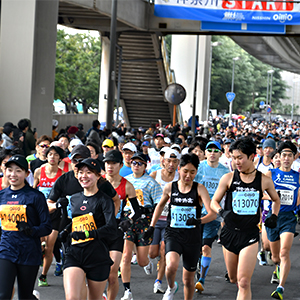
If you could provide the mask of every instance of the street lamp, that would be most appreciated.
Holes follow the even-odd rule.
[[[236,57],[232,59],[233,61],[232,77],[231,93],[235,92],[234,91],[234,74],[235,66],[235,62],[240,59],[240,57]],[[229,126],[232,118],[232,109],[233,101],[231,101],[229,105],[229,124],[228,124]]]
[[[271,78],[270,82],[271,80],[270,87],[270,98],[269,96],[270,102],[270,106],[272,109],[272,89],[273,75],[274,71],[273,69],[268,71],[268,75],[271,74]],[[270,113],[270,122],[271,120],[271,111]]]
[[[215,47],[223,44],[220,42],[212,42],[210,46],[210,59],[209,68],[208,85],[208,90],[207,105],[206,120],[210,119],[209,118],[209,112],[210,100],[210,96],[211,80],[211,75],[212,59],[212,53],[213,47]]]
[[[270,100],[270,106],[271,108],[271,103],[272,87],[272,83],[274,70],[272,69],[273,70],[268,70],[267,73],[268,77],[267,78],[267,85],[266,102],[266,113],[265,117],[267,120],[267,110],[269,103],[269,98]],[[269,76],[271,73],[271,84],[270,95],[270,99],[269,96],[269,89],[270,83]]]

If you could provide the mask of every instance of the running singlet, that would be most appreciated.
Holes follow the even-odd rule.
[[[162,169],[158,170],[157,171],[155,180],[159,183],[162,189],[163,190],[166,184],[170,182],[168,182],[164,181],[161,176]],[[159,216],[159,220],[166,221],[167,221],[167,217],[169,212],[169,201],[168,201],[165,206],[162,212],[160,218]],[[175,175],[172,181],[172,182],[180,180],[179,179],[179,174],[176,170]]]
[[[47,178],[45,170],[46,166],[42,166],[41,169],[40,179],[39,184],[39,191],[41,191],[44,195],[47,200],[49,195],[49,194],[55,182],[62,174],[62,171],[59,167],[55,177],[53,178]]]
[[[266,166],[267,165],[264,165],[263,161],[263,157],[264,156],[260,157],[258,164],[256,168],[256,169],[264,174],[265,174],[270,170],[274,168],[273,164],[271,162],[270,164]]]
[[[233,229],[239,229],[241,230],[255,228],[260,220],[260,203],[262,196],[262,192],[261,183],[262,173],[256,170],[256,175],[254,180],[250,183],[245,183],[241,180],[239,171],[235,170],[230,188],[227,192],[225,200],[225,210],[231,210],[231,214],[227,217],[226,224],[227,227]]]
[[[0,179],[0,190],[2,190],[2,176]]]
[[[219,164],[216,168],[213,168],[208,165],[207,161],[202,161],[199,165],[196,177],[195,177],[194,181],[204,185],[208,192],[211,199],[212,199],[217,188],[220,180],[223,175],[228,173],[229,169],[220,163]],[[207,213],[206,209],[204,206],[202,209],[202,215],[206,215]]]
[[[116,217],[116,219],[120,219],[121,217],[121,213],[123,209],[123,205],[126,206],[126,202],[123,204],[123,200],[124,202],[126,199],[126,184],[127,180],[123,177],[122,177],[121,181],[118,187],[116,188],[115,189],[119,197],[121,202],[120,204],[120,208]],[[101,177],[106,178],[106,176],[104,175]]]
[[[178,188],[178,181],[172,183],[170,203],[169,204],[169,213],[167,218],[168,226],[169,227],[174,230],[179,229],[191,229],[196,227],[194,225],[188,226],[186,223],[187,219],[194,217],[195,218],[201,218],[201,207],[199,203],[199,198],[197,190],[198,183],[194,181],[191,190],[187,193],[181,193]]]
[[[280,202],[281,204],[280,208],[280,212],[285,212],[294,211],[296,208],[297,200],[299,185],[299,173],[293,170],[286,172],[282,171],[279,169],[272,169],[271,172],[275,188],[280,198]]]

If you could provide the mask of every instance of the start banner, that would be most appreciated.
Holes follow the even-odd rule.
[[[155,15],[159,17],[172,18],[203,21],[214,22],[239,23],[258,24],[274,24],[295,25],[300,24],[300,5],[299,1],[233,1],[211,0],[155,0]]]

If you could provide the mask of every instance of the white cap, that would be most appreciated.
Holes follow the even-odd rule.
[[[177,159],[180,159],[181,156],[179,152],[173,149],[170,149],[166,151],[164,157],[164,159],[173,158],[170,156],[174,155],[173,156],[175,155]]]
[[[70,147],[72,147],[72,148],[78,145],[84,145],[80,139],[76,138],[72,139],[70,143]]]
[[[126,143],[123,147],[122,150],[129,150],[135,153],[137,152],[137,148],[136,147],[132,142],[130,142]]]
[[[188,152],[189,148],[187,147],[186,147],[182,150],[181,155],[184,155],[190,153]]]
[[[159,151],[160,155],[164,155],[162,154],[165,153],[169,150],[170,150],[170,147],[164,147]]]
[[[52,126],[56,127],[56,125],[57,127],[59,123],[58,120],[54,119],[52,121]]]
[[[181,151],[181,149],[180,145],[176,144],[174,144],[169,148],[174,149],[180,149]]]
[[[167,144],[171,144],[171,141],[169,137],[165,137],[164,140],[165,143]]]

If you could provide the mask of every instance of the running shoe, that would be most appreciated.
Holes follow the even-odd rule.
[[[153,292],[156,293],[162,294],[164,293],[164,289],[163,291],[162,285],[160,281],[156,280],[154,284]]]
[[[271,281],[269,281],[273,284],[279,284],[279,278],[277,277],[277,273],[275,270],[272,274]]]
[[[118,273],[118,278],[121,278],[121,272],[119,268]]]
[[[47,279],[48,278],[39,277],[38,282],[38,286],[40,287],[44,287],[48,286]]]
[[[63,273],[62,264],[60,263],[56,263],[55,271],[54,272],[54,276],[61,276]]]
[[[102,295],[103,300],[108,300],[108,299],[105,293],[103,293],[103,297]]]
[[[136,265],[137,265],[137,259],[136,254],[133,254],[131,261],[131,264]]]
[[[259,253],[258,251],[257,257],[259,261],[259,265],[263,266],[266,265],[267,265],[267,259],[266,261],[265,251],[260,251]]]
[[[40,294],[37,290],[33,290],[33,296],[38,300],[40,299]]]
[[[277,287],[277,288],[271,295],[272,298],[283,300],[283,289],[281,287]]]
[[[128,289],[126,289],[124,293],[124,296],[120,299],[123,300],[133,300],[133,297],[131,291]]]
[[[278,265],[276,265],[276,274],[278,279],[280,279],[280,266]]]
[[[144,272],[145,270],[146,275],[149,275],[153,273],[153,264],[149,259],[149,264],[148,265],[144,267]]]
[[[176,293],[178,289],[178,282],[177,284],[176,280],[173,288],[170,288],[169,285],[162,299],[163,300],[173,300],[174,296]]]
[[[199,291],[200,293],[204,291],[204,283],[203,282],[199,280],[195,285],[195,289]]]

